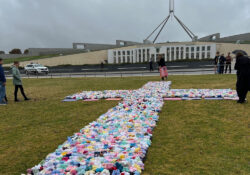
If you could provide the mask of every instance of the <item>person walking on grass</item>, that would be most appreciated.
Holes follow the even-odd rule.
[[[230,75],[231,73],[231,69],[232,57],[229,55],[232,53],[229,52],[227,57],[226,58],[226,66],[225,73],[226,75],[228,68],[229,70]]]
[[[8,103],[8,100],[6,94],[5,97],[5,102]]]
[[[17,99],[18,89],[20,89],[25,101],[31,100],[25,95],[24,90],[22,84],[22,82],[20,72],[18,68],[19,68],[19,62],[17,61],[15,61],[13,66],[12,66],[13,82],[13,83],[15,87],[14,95],[15,97],[15,102],[19,102],[18,97]]]
[[[3,67],[2,68],[3,60],[4,59],[0,58],[0,105],[6,105],[7,103],[6,98],[5,100],[6,94],[6,79]]]
[[[165,79],[165,77],[167,81],[168,73],[165,61],[163,56],[158,56],[160,57],[159,66],[160,75],[162,79],[163,82]]]

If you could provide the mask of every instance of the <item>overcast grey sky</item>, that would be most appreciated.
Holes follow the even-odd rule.
[[[168,0],[0,0],[0,50],[8,51],[12,48],[19,48],[23,49],[33,47],[54,47],[71,48],[73,42],[110,43],[114,43],[116,39],[138,41],[142,41],[168,14]],[[200,37],[214,33],[219,32],[224,36],[241,33],[250,32],[250,0],[176,0],[175,7],[176,14],[194,33]],[[172,19],[160,36],[158,41],[184,41],[189,40],[187,35],[176,22]]]

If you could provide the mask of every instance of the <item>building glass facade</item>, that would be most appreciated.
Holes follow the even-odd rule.
[[[193,44],[194,45],[163,45],[155,47],[156,46],[147,47],[145,46],[132,48],[128,49],[124,48],[118,49],[113,49],[108,51],[108,63],[112,64],[129,63],[142,63],[147,62],[152,59],[152,60],[156,62],[158,58],[156,57],[159,55],[163,55],[166,61],[184,60],[187,59],[204,59],[211,58],[215,57],[216,49],[216,44],[197,45]]]

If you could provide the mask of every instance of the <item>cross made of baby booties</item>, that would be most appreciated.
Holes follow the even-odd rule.
[[[27,174],[44,175],[51,174],[84,175],[82,174],[92,175],[96,174],[103,175],[127,175],[131,174],[140,175],[144,169],[144,165],[143,161],[146,156],[147,151],[151,143],[152,133],[159,118],[159,114],[164,104],[164,100],[169,100],[214,99],[237,99],[236,91],[228,89],[221,90],[197,89],[170,89],[171,82],[150,82],[146,84],[141,88],[137,90],[116,90],[94,91],[86,91],[66,97],[63,101],[75,101],[80,100],[91,101],[95,101],[99,99],[116,100],[121,100],[117,106],[111,109],[106,113],[102,115],[95,121],[86,126],[77,133],[67,139],[68,140],[57,148],[56,151],[50,154],[40,163],[36,166],[27,170]]]

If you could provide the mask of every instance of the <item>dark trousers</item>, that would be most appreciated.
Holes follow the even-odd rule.
[[[248,88],[248,81],[247,83],[248,78],[246,77],[238,77],[238,80],[236,85],[237,93],[239,97],[239,101],[242,102],[246,101],[245,100],[249,89]]]
[[[26,94],[25,96],[24,90],[22,85],[15,85],[15,93],[14,91],[15,100],[19,100],[17,98],[18,89],[20,89],[22,96],[23,94],[24,99],[27,99]]]
[[[153,71],[153,66],[150,66],[150,71]]]
[[[224,64],[219,66],[221,67],[220,68],[219,73],[222,74],[224,73]]]
[[[248,91],[248,89],[244,88],[237,88],[237,93],[239,97],[239,101],[242,102],[244,102],[246,98]]]
[[[227,63],[226,66],[225,73],[227,73],[228,68],[229,70],[230,75],[231,73],[231,63]]]
[[[164,79],[166,78],[167,81],[168,77],[166,77],[165,78],[163,77],[162,77],[162,81],[166,80]]]
[[[153,63],[150,63],[150,71],[153,71]]]

